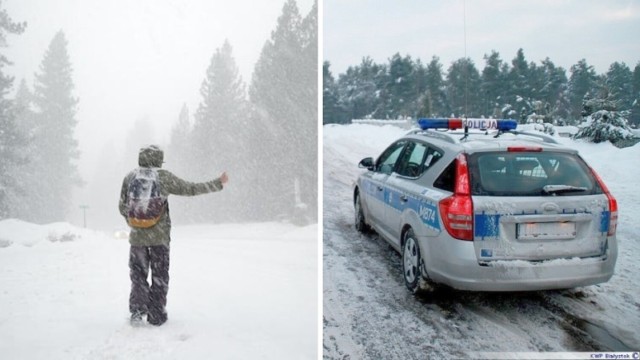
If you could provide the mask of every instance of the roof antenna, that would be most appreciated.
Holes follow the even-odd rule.
[[[464,48],[465,80],[465,118],[469,117],[468,116],[468,81],[469,75],[468,70],[469,72],[467,61],[467,46],[466,23],[466,0],[463,0],[463,24],[464,44]]]

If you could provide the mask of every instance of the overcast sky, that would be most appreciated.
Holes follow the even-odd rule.
[[[466,16],[466,53],[481,71],[485,63],[482,57],[494,50],[499,52],[502,59],[510,63],[519,48],[523,48],[526,59],[538,63],[547,57],[567,70],[583,58],[599,73],[605,73],[614,61],[624,62],[632,69],[640,60],[640,0],[473,0],[382,0],[325,0],[323,21],[324,29],[324,60],[330,61],[333,76],[344,72],[348,67],[360,64],[363,57],[370,56],[376,63],[385,63],[396,53],[422,59],[423,63],[428,63],[434,55],[439,56],[445,71],[454,60],[465,57],[465,12]]]
[[[68,41],[68,50],[73,68],[74,95],[79,98],[77,135],[82,153],[80,169],[85,179],[92,177],[93,168],[86,163],[95,162],[106,143],[117,144],[125,139],[136,120],[147,119],[157,125],[156,137],[161,141],[168,141],[169,128],[176,122],[183,103],[187,104],[193,116],[201,99],[199,90],[214,51],[228,39],[241,74],[247,86],[263,46],[275,28],[286,0],[235,0],[231,1],[187,0],[2,0],[2,4],[14,21],[26,21],[28,25],[24,34],[8,36],[9,47],[2,50],[15,65],[4,68],[7,73],[15,76],[14,89],[24,77],[32,90],[34,72],[38,70],[47,47],[58,30],[63,30]],[[313,0],[296,0],[303,17],[310,11]]]

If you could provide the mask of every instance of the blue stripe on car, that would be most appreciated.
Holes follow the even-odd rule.
[[[603,211],[601,212],[600,223],[600,232],[607,232],[609,231],[610,223],[610,211]]]
[[[499,236],[500,231],[499,226],[500,214],[495,214],[489,215],[484,213],[479,214],[475,214],[474,219],[474,237],[480,237],[483,241],[485,237],[490,237],[494,238]]]
[[[413,210],[420,218],[425,225],[431,228],[439,231],[440,228],[437,202],[431,201],[427,199],[413,195],[407,194],[394,189],[388,186],[385,186],[384,191],[377,190],[377,184],[369,180],[364,180],[363,185],[368,193],[373,196],[376,200],[382,201],[385,206],[389,206],[396,210],[401,212],[407,209]],[[401,198],[404,194],[407,198],[407,202],[401,200]]]

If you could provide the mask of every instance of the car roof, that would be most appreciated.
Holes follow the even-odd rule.
[[[493,132],[470,130],[466,133],[462,131],[448,130],[449,131],[426,130],[415,129],[406,134],[404,138],[411,138],[426,141],[435,145],[452,149],[465,150],[466,152],[487,151],[506,151],[508,147],[517,146],[540,148],[544,150],[551,150],[577,153],[576,150],[563,146],[557,142],[554,138],[545,134],[519,131],[500,132],[494,131]]]

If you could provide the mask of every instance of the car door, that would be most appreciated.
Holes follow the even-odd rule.
[[[366,177],[362,185],[366,198],[366,205],[370,215],[369,223],[379,230],[385,228],[381,225],[384,220],[386,204],[389,194],[386,190],[386,181],[393,172],[397,161],[407,143],[404,139],[395,142],[386,149],[380,156],[376,162],[374,168],[369,177]]]
[[[403,221],[403,216],[407,210],[415,212],[417,218],[422,218],[421,209],[427,206],[427,202],[423,198],[425,187],[419,180],[425,172],[431,166],[442,156],[441,152],[422,142],[412,142],[407,145],[401,157],[397,163],[395,172],[391,175],[387,181],[387,188],[389,193],[388,202],[389,206],[386,207],[385,220],[386,229],[399,247],[402,227],[404,226]]]

